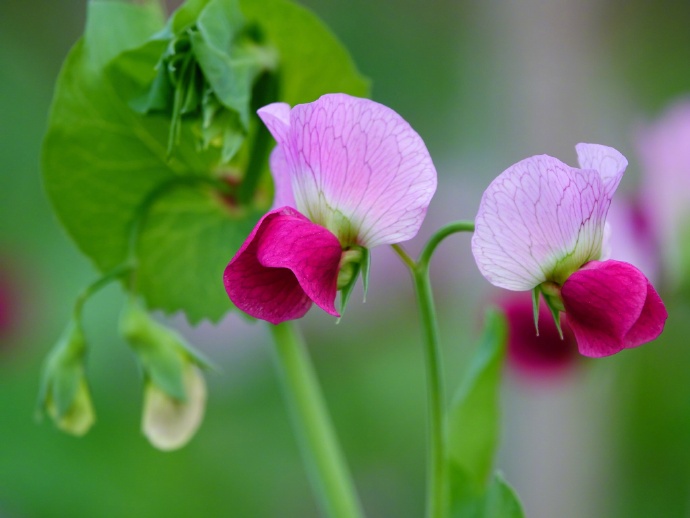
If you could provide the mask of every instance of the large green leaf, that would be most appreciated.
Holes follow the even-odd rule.
[[[466,375],[449,412],[449,449],[452,462],[467,475],[467,482],[477,488],[483,488],[490,474],[499,437],[499,395],[502,365],[505,352],[507,329],[505,319],[502,314],[494,310],[488,310],[483,333]]]
[[[224,166],[221,153],[231,156],[243,137],[230,127],[237,122],[225,117],[217,118],[205,140],[218,133],[227,141],[224,148],[199,149],[199,136],[193,123],[183,117],[175,150],[168,158],[169,114],[141,114],[132,108],[135,95],[156,79],[156,65],[166,49],[165,34],[184,29],[213,4],[233,4],[232,0],[187,2],[167,28],[153,3],[142,5],[101,1],[90,1],[85,37],[70,51],[58,80],[42,156],[45,187],[58,217],[78,246],[104,272],[127,259],[134,224],[148,208],[152,211],[143,220],[135,250],[138,266],[137,285],[150,306],[170,312],[184,310],[193,323],[205,318],[217,321],[231,306],[222,287],[222,270],[270,202],[267,159],[268,147],[262,144],[254,150],[240,149],[237,160]],[[281,100],[293,103],[311,101],[325,93],[339,91],[361,96],[368,94],[368,84],[358,73],[344,48],[311,13],[284,0],[254,0],[242,3],[245,16],[278,55],[276,87],[265,90],[275,97],[261,101]],[[223,199],[210,185],[222,175],[241,180],[247,169],[259,191],[253,196],[242,195],[243,205]],[[205,18],[200,25],[212,44],[205,49],[212,53],[225,41],[230,41],[237,25]],[[214,78],[237,108],[246,98],[247,74],[240,76],[241,85],[222,84],[222,72]],[[266,138],[253,111],[248,129],[249,143]],[[223,63],[216,54],[208,59],[219,65]],[[163,99],[153,98],[153,105],[163,105]],[[245,59],[247,52],[234,58]]]

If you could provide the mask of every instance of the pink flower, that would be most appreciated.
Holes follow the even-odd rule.
[[[565,312],[581,353],[586,356],[599,357],[614,354],[625,348],[635,347],[654,339],[662,332],[667,315],[663,302],[645,276],[631,264],[602,258],[604,227],[612,197],[627,166],[627,160],[613,148],[592,144],[579,144],[576,148],[581,169],[572,168],[552,157],[544,155],[528,158],[510,167],[495,179],[484,193],[476,219],[476,229],[472,241],[472,250],[481,273],[494,285],[516,291],[539,290],[554,313]]]
[[[509,364],[517,371],[531,378],[545,378],[559,375],[570,369],[574,365],[577,358],[577,345],[573,334],[565,320],[561,322],[563,338],[561,338],[547,307],[542,300],[538,321],[539,335],[535,331],[532,300],[530,295],[526,293],[516,293],[500,300],[499,304],[505,313],[508,324],[508,345],[507,349]]]
[[[643,173],[641,194],[655,234],[660,243],[670,285],[678,285],[681,280],[690,273],[686,266],[690,263],[688,241],[690,237],[690,98],[678,101],[669,107],[658,121],[644,128],[638,136],[638,149]]]
[[[418,231],[436,187],[436,171],[421,137],[393,110],[372,101],[341,94],[328,94],[312,103],[291,107],[284,103],[274,103],[257,111],[278,144],[271,155],[271,166],[275,187],[274,208],[262,218],[224,271],[224,283],[229,297],[238,308],[253,316],[275,324],[304,316],[313,302],[333,316],[338,316],[334,301],[339,285],[338,276],[344,264],[356,263],[367,250],[377,245],[398,243],[413,238]]]

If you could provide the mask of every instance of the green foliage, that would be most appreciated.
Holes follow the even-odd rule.
[[[466,472],[472,484],[482,488],[490,473],[499,436],[499,395],[502,365],[505,352],[507,332],[507,324],[502,314],[494,310],[488,310],[484,330],[478,347],[449,412],[449,448],[451,459]]]
[[[486,486],[491,472],[500,431],[500,420],[499,397],[501,374],[507,339],[507,324],[503,315],[495,310],[488,310],[482,337],[449,413],[449,438],[451,489],[451,517],[456,518],[520,518],[524,516],[518,498],[498,471]]]
[[[482,490],[472,489],[466,472],[453,463],[451,470],[451,491],[454,496],[451,506],[450,514],[451,518],[524,518],[524,513],[518,497],[514,490],[505,480],[500,472],[496,472],[487,488]]]
[[[137,266],[135,285],[153,310],[185,311],[191,322],[220,319],[231,306],[221,283],[223,269],[270,202],[271,190],[267,161],[271,140],[254,113],[259,106],[278,100],[293,104],[312,101],[322,94],[337,91],[364,96],[369,88],[340,44],[311,13],[284,0],[252,0],[239,6],[234,0],[189,1],[174,14],[166,26],[156,1],[137,4],[96,0],[89,3],[85,34],[68,55],[57,83],[42,155],[45,189],[61,222],[79,247],[101,271],[107,271],[129,259]]]

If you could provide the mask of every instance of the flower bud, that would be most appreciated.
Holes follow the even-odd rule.
[[[58,428],[65,432],[78,436],[84,435],[95,422],[95,415],[85,374],[84,364],[86,351],[86,344],[81,324],[73,320],[69,325],[60,341],[55,346],[46,360],[43,371],[39,400],[39,413],[45,410],[51,417]]]
[[[154,447],[163,450],[172,450],[182,447],[191,439],[201,423],[205,407],[206,395],[205,383],[199,367],[209,366],[177,333],[153,320],[145,310],[137,303],[130,303],[124,310],[121,321],[121,332],[137,356],[144,374],[144,401],[142,421],[142,431]]]
[[[170,396],[153,383],[147,382],[144,393],[144,403],[142,421],[142,431],[154,447],[166,451],[178,449],[186,444],[193,436],[199,427],[203,418],[206,399],[206,385],[201,371],[196,365],[189,363],[184,366],[183,378],[186,400],[182,401]]]

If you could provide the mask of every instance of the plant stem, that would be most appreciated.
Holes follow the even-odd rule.
[[[429,275],[428,265],[418,265],[413,272],[413,277],[424,338],[424,348],[427,384],[429,420],[429,448],[427,490],[427,510],[426,517],[431,518],[441,518],[446,515],[448,487],[448,468],[445,435],[445,399],[443,379],[441,353],[439,344],[437,319]]]
[[[475,227],[474,222],[470,221],[458,221],[446,225],[437,231],[428,241],[421,253],[418,262],[419,265],[425,265],[427,268],[431,258],[437,246],[447,237],[455,233],[464,232],[473,232]]]
[[[429,240],[421,252],[418,261],[414,261],[400,245],[391,245],[395,251],[409,268],[413,278],[417,298],[424,341],[424,346],[428,399],[429,417],[427,495],[427,505],[426,514],[427,518],[444,518],[448,512],[449,480],[449,469],[446,439],[445,393],[443,381],[442,358],[439,340],[437,317],[429,273],[430,260],[438,245],[447,237],[455,233],[474,230],[474,223],[470,221],[459,221],[447,225],[438,230]]]
[[[319,502],[325,515],[334,518],[357,518],[363,515],[350,475],[339,446],[312,366],[302,338],[292,322],[286,322],[275,326],[271,325],[274,339],[278,367],[282,381],[283,389],[310,480],[319,498]]]

